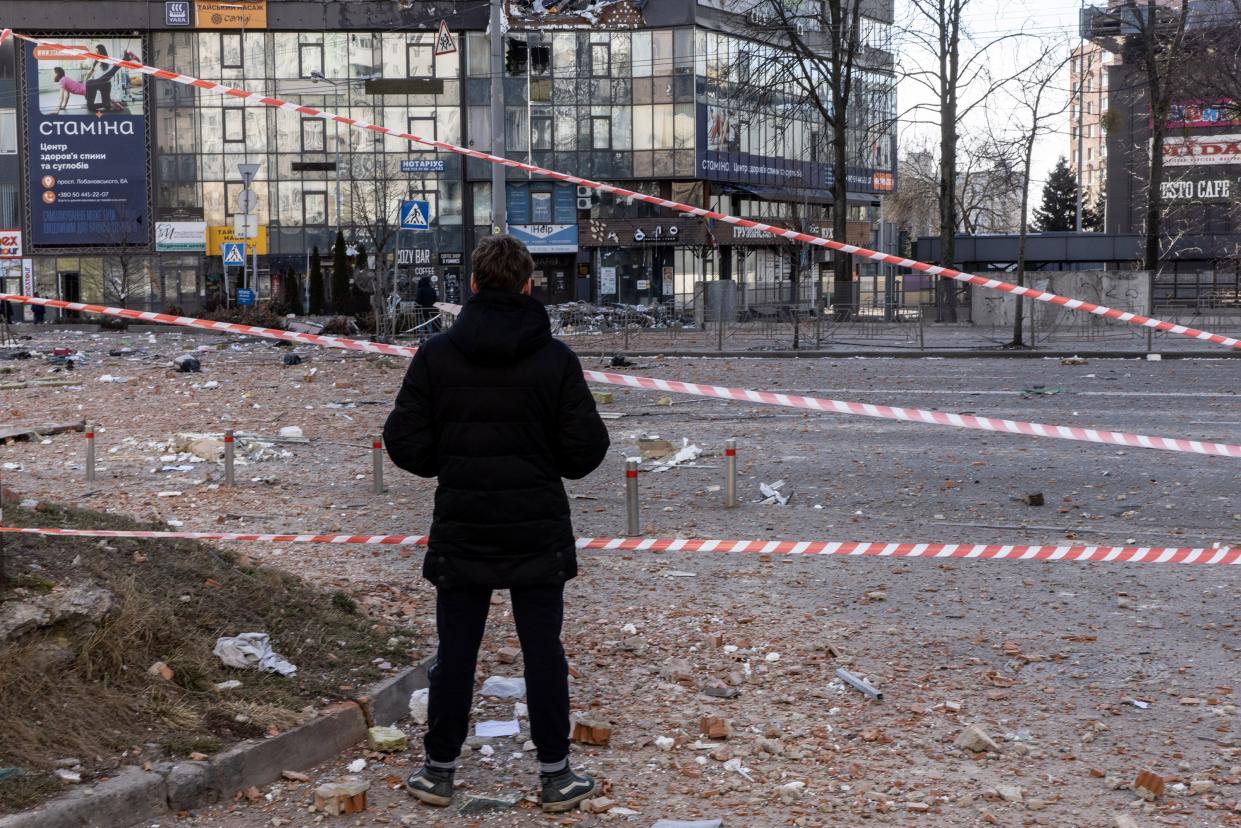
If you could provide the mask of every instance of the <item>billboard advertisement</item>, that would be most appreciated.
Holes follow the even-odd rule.
[[[1181,129],[1241,126],[1241,102],[1224,99],[1213,101],[1175,101],[1171,104],[1166,124],[1169,129]]]
[[[115,246],[145,245],[148,241],[146,136],[144,76],[101,61],[85,59],[56,48],[25,44],[26,119],[30,149],[28,179],[32,217],[29,242],[32,247]],[[93,38],[86,42],[77,37],[67,38],[68,44],[119,57],[142,58],[143,44],[141,36]]]
[[[696,174],[703,179],[776,188],[802,188],[816,190],[832,190],[833,165],[828,163],[762,156],[741,151],[742,114],[728,108],[700,103],[697,108],[697,139]],[[894,189],[894,177],[892,173],[861,167],[849,167],[847,171],[847,189],[852,192],[888,192]]]
[[[1218,134],[1166,138],[1164,144],[1164,166],[1204,166],[1241,164],[1241,134]]]

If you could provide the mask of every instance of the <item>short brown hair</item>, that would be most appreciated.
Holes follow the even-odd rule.
[[[507,234],[485,236],[478,243],[472,254],[473,275],[479,289],[506,291],[519,293],[531,277],[534,267],[534,262],[527,248],[522,242]]]

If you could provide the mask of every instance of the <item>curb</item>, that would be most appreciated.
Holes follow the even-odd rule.
[[[426,687],[429,659],[373,686],[355,700],[338,703],[310,722],[267,740],[243,742],[205,762],[162,763],[147,771],[134,767],[123,767],[116,776],[93,786],[76,789],[36,809],[0,818],[0,828],[66,828],[73,825],[94,828],[127,828],[168,814],[222,802],[246,787],[265,785],[279,778],[283,771],[309,769],[365,739],[368,726],[392,724],[408,715],[408,697],[414,690]]]

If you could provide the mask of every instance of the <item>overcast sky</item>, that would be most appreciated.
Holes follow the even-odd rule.
[[[1049,43],[1056,44],[1059,56],[1066,60],[1070,49],[1078,44],[1078,21],[1080,5],[1066,0],[1047,0],[1041,3],[1015,2],[1011,0],[969,0],[966,21],[972,44],[964,44],[961,51],[964,57],[978,47],[1010,32],[1019,32],[1026,36],[1019,41],[1010,41],[993,48],[994,54],[986,64],[998,77],[1029,61]],[[1055,131],[1039,141],[1033,156],[1031,203],[1038,204],[1044,180],[1060,156],[1069,155],[1068,114],[1064,112],[1050,122]],[[992,96],[961,123],[961,134],[986,130],[989,120],[996,129],[1011,128],[1016,117],[1014,103],[1002,93]],[[902,150],[923,141],[938,142],[938,127],[932,123],[937,117],[937,112],[911,112],[902,127],[900,139]],[[904,65],[918,64],[925,59],[912,41],[902,42],[901,28],[916,14],[908,0],[897,0],[896,48],[899,62]],[[906,112],[917,103],[934,103],[935,97],[915,80],[902,79],[898,87],[898,111]],[[1064,108],[1068,98],[1069,73],[1066,65],[1050,85],[1044,111],[1053,112]],[[964,102],[978,98],[978,91],[961,96]]]

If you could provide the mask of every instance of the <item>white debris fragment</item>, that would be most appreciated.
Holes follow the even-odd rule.
[[[411,717],[418,725],[425,725],[428,720],[429,688],[422,688],[412,692],[408,705]]]

